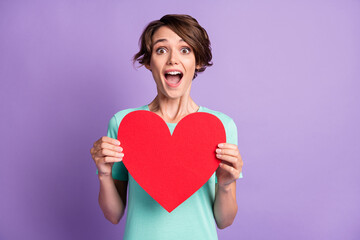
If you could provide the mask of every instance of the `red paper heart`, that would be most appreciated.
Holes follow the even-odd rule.
[[[123,162],[129,172],[138,184],[163,207],[169,212],[173,210],[187,199],[207,182],[217,168],[220,161],[216,158],[215,153],[218,144],[226,141],[226,137],[225,130],[221,121],[214,115],[207,113],[199,112],[187,115],[177,125],[172,136],[168,127],[161,117],[149,111],[139,110],[127,114],[120,123],[118,134],[118,138],[124,150],[124,155]]]

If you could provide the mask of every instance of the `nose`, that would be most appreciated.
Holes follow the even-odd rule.
[[[168,64],[170,65],[174,65],[179,63],[179,61],[178,57],[176,53],[176,51],[172,50],[171,50],[169,55]]]

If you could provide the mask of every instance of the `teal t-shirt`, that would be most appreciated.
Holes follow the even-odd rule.
[[[118,162],[113,164],[112,175],[113,178],[121,181],[128,181],[128,204],[126,226],[123,240],[160,240],[167,239],[176,240],[205,239],[209,240],[218,239],[213,211],[213,206],[215,198],[215,189],[216,177],[215,172],[212,176],[202,187],[189,198],[170,213],[168,212],[160,205],[135,181],[122,162]],[[200,106],[198,112],[206,112],[215,115],[220,119],[224,126],[226,134],[226,143],[237,144],[237,129],[233,120],[225,114],[208,109]],[[141,107],[119,111],[110,119],[109,123],[107,136],[116,139],[120,123],[125,115],[133,111],[142,110],[150,111],[147,105]],[[167,123],[169,129],[172,134],[176,126],[176,123]]]

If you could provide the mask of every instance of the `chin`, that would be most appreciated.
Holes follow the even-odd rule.
[[[184,96],[184,93],[177,93],[165,92],[167,93],[163,94],[166,98],[171,99],[178,99]]]

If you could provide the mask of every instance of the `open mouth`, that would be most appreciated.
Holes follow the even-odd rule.
[[[170,70],[165,72],[165,80],[167,84],[171,87],[176,87],[180,85],[182,77],[183,77],[183,73],[179,71],[175,70]]]

